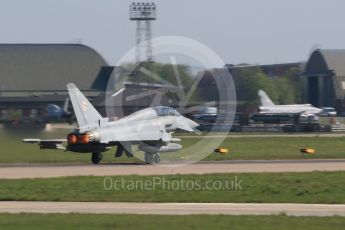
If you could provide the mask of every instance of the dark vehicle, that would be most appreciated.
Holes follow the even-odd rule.
[[[258,123],[274,124],[289,123],[294,123],[298,121],[300,114],[291,113],[281,114],[264,114],[256,113],[251,116],[250,115],[250,120],[251,120]]]

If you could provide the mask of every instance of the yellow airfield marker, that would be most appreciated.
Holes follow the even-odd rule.
[[[218,148],[214,150],[214,151],[223,155],[228,154],[229,153],[229,149],[225,148]]]
[[[301,153],[310,154],[312,155],[316,153],[316,150],[311,148],[302,148],[304,149],[300,149]]]

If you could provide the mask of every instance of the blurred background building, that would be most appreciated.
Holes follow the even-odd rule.
[[[334,107],[340,113],[344,113],[345,109],[345,50],[328,50],[318,49],[313,52],[310,56],[306,64],[304,72],[302,73],[302,77],[305,78],[306,84],[306,89],[307,101],[312,104],[318,107]]]
[[[48,104],[53,104],[62,108],[66,102],[68,95],[65,84],[72,82],[76,84],[94,104],[101,114],[106,115],[104,99],[108,81],[114,72],[114,66],[109,65],[98,52],[87,46],[80,44],[0,44],[0,103],[1,121],[25,120],[42,121],[41,117],[45,117]],[[258,103],[257,90],[264,89],[277,104],[302,103],[309,103],[318,107],[333,107],[342,115],[345,110],[345,50],[314,50],[306,62],[282,63],[267,65],[254,65],[246,64],[234,65],[228,64],[223,68],[232,74],[236,88],[237,98],[237,111],[248,115],[256,110]],[[122,112],[126,115],[151,105],[156,97],[155,91],[161,91],[163,86],[146,80],[141,76],[140,78],[131,76],[135,79],[142,79],[143,81],[133,82],[129,81],[124,84],[124,90],[113,98],[113,110]],[[198,100],[208,101],[216,97],[218,89],[215,83],[219,69],[203,70],[203,77],[198,86]],[[158,74],[164,79],[174,79],[170,75],[174,73],[167,64],[161,64],[159,68],[165,70]],[[161,95],[160,102],[173,107],[178,107],[178,101]],[[184,73],[189,74],[188,69],[193,67],[182,66],[178,68],[184,68]],[[153,62],[148,64],[157,65]],[[155,101],[155,105],[160,103]]]
[[[72,82],[76,84],[86,95],[92,99],[97,96],[106,89],[106,85],[114,67],[109,66],[99,53],[87,46],[79,44],[0,44],[0,108],[3,119],[11,119],[17,117],[32,117],[38,114],[43,115],[46,106],[51,103],[62,106],[68,96],[66,89],[66,84]]]

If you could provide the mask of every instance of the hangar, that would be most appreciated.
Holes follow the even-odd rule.
[[[23,113],[29,113],[33,109],[41,109],[48,103],[54,103],[61,106],[67,97],[66,84],[73,81],[87,96],[92,98],[98,95],[106,89],[106,85],[114,67],[109,66],[102,56],[90,47],[79,44],[0,44],[0,111],[15,109],[23,111]]]
[[[97,109],[102,115],[106,115],[105,104],[105,92],[107,88],[107,84],[114,71],[115,67],[108,64],[102,56],[93,49],[87,46],[80,44],[0,44],[0,122],[17,121],[36,121],[36,118],[44,117],[46,108],[48,104],[55,104],[62,107],[68,97],[68,93],[66,89],[66,84],[71,82],[76,84],[81,91],[89,98]],[[113,98],[111,111],[120,111],[120,114],[110,114],[116,117],[133,112],[151,105],[157,96],[155,92],[163,87],[158,84],[144,84],[125,82],[124,85],[125,91]],[[171,106],[176,106],[176,102],[167,98],[162,94],[159,102]]]
[[[306,81],[306,93],[307,101],[315,106],[320,107],[334,107],[340,113],[345,113],[345,50],[332,50],[318,49],[311,54],[309,59],[306,64],[304,72],[302,74]]]

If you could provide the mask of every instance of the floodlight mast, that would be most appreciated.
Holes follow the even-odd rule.
[[[134,2],[129,6],[130,16],[130,20],[137,22],[136,29],[136,62],[147,61],[153,61],[152,49],[151,36],[152,35],[151,30],[151,21],[156,19],[156,7],[155,3],[141,2]],[[141,54],[144,49],[144,55]]]

